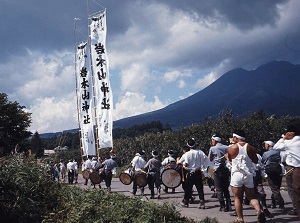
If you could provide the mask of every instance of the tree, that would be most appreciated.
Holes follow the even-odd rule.
[[[27,130],[31,123],[32,122],[31,117],[31,113],[25,112],[25,106],[21,106],[18,102],[12,102],[8,101],[7,95],[4,93],[0,93],[0,149],[2,146],[2,150],[4,154],[10,153],[14,148],[16,144],[20,144],[32,134],[31,132]]]
[[[33,136],[31,140],[30,146],[31,145],[32,152],[36,154],[36,157],[42,157],[44,153],[43,147],[42,149],[43,144],[38,132],[36,131]]]

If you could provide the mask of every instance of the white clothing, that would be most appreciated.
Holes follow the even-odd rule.
[[[170,156],[166,158],[162,161],[161,165],[162,163],[162,166],[164,166],[170,163],[170,167],[173,168],[175,168],[176,164],[176,160],[172,157]]]
[[[74,169],[76,174],[78,174],[78,165],[76,161],[73,162],[74,166]]]
[[[239,152],[237,156],[233,159],[232,158],[232,163],[231,178],[230,185],[234,187],[242,187],[243,185],[248,188],[252,188],[254,187],[253,180],[253,163],[247,153],[247,147],[248,143],[247,143],[243,146],[241,146],[238,142],[237,144],[239,148]]]
[[[300,167],[300,155],[299,151],[300,145],[300,136],[295,136],[290,140],[284,140],[283,138],[278,141],[274,146],[273,148],[274,150],[285,151],[285,161],[287,165],[295,167]]]
[[[91,168],[94,169],[100,166],[100,162],[96,161],[98,160],[93,160],[91,163]]]
[[[146,161],[144,160],[142,156],[136,155],[131,162],[132,166],[134,171],[139,171],[146,165]]]
[[[60,172],[64,172],[66,168],[64,163],[62,162],[60,162]]]
[[[182,164],[187,164],[186,169],[189,170],[193,170],[202,169],[202,166],[206,167],[209,166],[213,168],[214,165],[213,164],[204,153],[204,151],[191,149],[191,150],[187,152],[182,156],[178,162]]]
[[[89,159],[88,159],[83,163],[82,167],[82,171],[87,170],[92,168],[91,164],[91,160]]]
[[[230,186],[235,187],[242,187],[243,185],[248,188],[254,188],[253,177],[253,175],[251,174],[249,175],[245,175],[241,172],[234,172],[231,177]]]
[[[70,173],[72,169],[74,172],[75,170],[75,166],[74,162],[68,162],[67,165],[67,169]]]

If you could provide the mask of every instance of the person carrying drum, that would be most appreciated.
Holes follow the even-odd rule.
[[[135,179],[135,175],[139,173],[146,164],[146,162],[144,158],[145,154],[145,151],[143,150],[138,153],[135,154],[135,156],[131,162],[131,164],[133,175],[133,189],[132,194],[135,195],[136,195],[137,189],[137,183]],[[144,193],[144,187],[140,187],[142,196]]]
[[[91,161],[90,157],[86,157],[88,158],[83,162],[82,167],[82,173],[83,171],[87,171],[89,172],[92,167],[91,164],[92,161]],[[87,185],[88,183],[88,179],[89,178],[85,179],[85,181],[84,185]]]
[[[189,199],[191,198],[192,194],[192,189],[195,184],[200,200],[200,204],[198,208],[201,209],[205,209],[204,191],[203,187],[202,178],[202,173],[201,168],[202,166],[206,167],[210,165],[211,165],[211,163],[207,156],[205,155],[203,151],[194,149],[196,148],[196,144],[194,138],[192,138],[188,140],[187,145],[189,146],[190,150],[183,155],[178,162],[179,163],[183,164],[183,166],[186,170],[185,189],[184,198],[180,205],[183,207],[188,207],[189,205]]]
[[[101,162],[97,160],[99,159],[97,157],[93,157],[91,162],[91,166],[90,173],[96,172],[96,174],[97,172],[100,176],[101,172],[99,174],[100,165],[101,167]],[[95,189],[95,185],[92,181],[92,185],[94,186]],[[99,188],[101,188],[100,182],[99,184]]]
[[[161,184],[160,176],[160,172],[162,165],[160,161],[158,159],[158,152],[154,150],[152,153],[153,158],[150,159],[143,168],[143,170],[144,170],[148,173],[147,178],[148,185],[151,192],[151,194],[150,199],[154,199],[154,184],[157,189],[157,197],[159,200],[160,196],[160,182]]]
[[[100,166],[100,168],[104,168],[104,179],[108,192],[111,192],[111,188],[112,174],[112,170],[117,167],[117,164],[115,160],[116,156],[115,154],[111,154],[111,157],[105,160]]]
[[[167,157],[163,160],[162,165],[164,169],[170,168],[175,169],[176,167],[176,160],[172,157],[174,156],[174,152],[173,150],[169,150],[168,153],[168,157]],[[164,191],[166,193],[168,193],[168,188],[169,187],[165,186]],[[175,188],[172,188],[172,193],[175,193]]]
[[[222,144],[221,141],[221,137],[216,134],[214,134],[211,138],[211,145],[208,156],[211,162],[212,161],[214,165],[214,173],[213,171],[214,177],[214,183],[216,190],[218,199],[220,204],[220,208],[219,211],[227,212],[232,210],[231,207],[231,202],[229,189],[230,181],[230,172],[226,165],[226,158],[223,156],[227,153],[228,149],[228,146]],[[226,199],[226,203],[225,205],[225,201]]]

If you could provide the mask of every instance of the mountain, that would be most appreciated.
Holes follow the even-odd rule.
[[[162,109],[147,113],[122,119],[114,122],[114,128],[127,128],[137,124],[141,124],[158,120],[164,123],[169,123],[172,128],[176,128],[202,122],[205,116],[209,116],[213,118],[217,117],[220,111],[227,109],[232,109],[234,115],[241,117],[246,116],[247,114],[261,110],[270,115],[273,114],[280,116],[287,115],[295,116],[300,114],[300,90],[299,86],[300,80],[300,65],[295,65],[285,61],[272,61],[253,70],[248,71],[241,68],[234,69],[224,74],[220,78],[204,89],[187,98],[169,105]]]
[[[65,130],[61,132],[59,132],[43,133],[39,134],[40,138],[48,138],[59,137],[64,134],[75,133],[77,133],[79,130],[79,128],[75,129]]]

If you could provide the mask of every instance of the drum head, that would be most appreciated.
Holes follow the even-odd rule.
[[[142,172],[137,173],[135,175],[135,179],[137,186],[141,187],[145,187],[147,184],[147,180],[146,173]]]
[[[119,177],[120,181],[125,185],[127,185],[131,184],[132,180],[132,179],[131,175],[125,172],[122,172]]]
[[[82,171],[82,174],[83,178],[87,180],[88,178],[89,180],[89,172],[87,170],[83,170],[85,171]]]
[[[100,184],[102,180],[102,178],[98,173],[94,172],[93,172],[89,174],[89,178],[93,184]]]
[[[166,169],[162,172],[161,176],[161,180],[163,184],[164,185],[169,188],[174,188],[178,187],[181,183],[181,177],[179,173],[179,172],[174,169]]]

